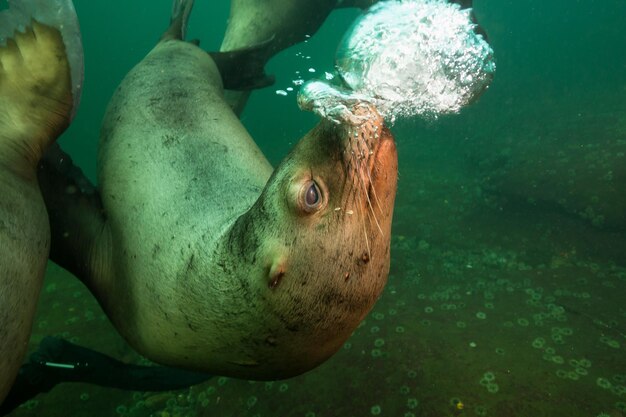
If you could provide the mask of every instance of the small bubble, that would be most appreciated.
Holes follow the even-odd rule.
[[[286,96],[288,95],[287,91],[283,90],[276,90],[276,93],[277,95]]]
[[[314,68],[310,68],[309,67],[308,72],[313,73],[317,72],[316,71]]]

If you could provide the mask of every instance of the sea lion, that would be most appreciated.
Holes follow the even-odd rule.
[[[77,103],[73,94],[71,70],[63,37],[58,29],[42,22],[46,22],[46,12],[51,8],[70,20],[64,23],[77,28],[70,1],[49,1],[47,7],[37,9],[36,1],[11,2],[12,7],[0,13],[0,51],[0,154],[0,404],[3,401],[16,376],[26,351],[49,252],[50,238],[48,218],[37,180],[36,166],[44,151],[67,127]],[[22,32],[15,29],[25,22],[29,22]]]
[[[315,34],[330,14],[335,8],[348,7],[357,7],[363,9],[377,2],[379,0],[349,0],[345,1],[329,0],[312,1],[308,0],[231,0],[231,8],[224,38],[220,47],[220,51],[236,51],[248,48],[257,47],[258,51],[254,58],[248,61],[247,65],[240,65],[238,71],[247,74],[248,79],[258,79],[260,87],[265,85],[264,81],[268,78],[265,74],[263,69],[266,64],[274,55],[291,46],[304,41]],[[227,99],[231,106],[238,115],[242,112],[251,91],[227,91]]]
[[[316,33],[333,10],[339,8],[353,8],[366,9],[379,1],[377,0],[320,0],[316,1],[304,0],[231,0],[231,8],[225,34],[220,49],[222,51],[230,51],[243,49],[267,43],[262,59],[266,62],[273,56],[279,52],[305,40]],[[447,0],[451,3],[457,3],[464,9],[473,7],[473,0]]]
[[[255,49],[254,57],[246,62],[239,60],[233,60],[237,67],[237,83],[248,87],[229,90],[230,86],[226,85],[226,98],[237,115],[242,113],[253,88],[260,88],[273,84],[273,77],[265,75],[264,67],[271,58],[280,52],[307,39],[316,33],[333,10],[340,8],[356,8],[364,10],[378,2],[378,0],[320,0],[316,1],[304,0],[231,0],[231,8],[224,38],[219,50],[225,53],[229,51],[235,52],[247,49]],[[441,0],[459,4],[462,9],[473,8],[473,0]],[[475,31],[487,40],[486,31],[477,23],[473,9],[471,13],[472,19],[476,24]],[[219,68],[225,67],[220,61],[217,55]]]
[[[103,124],[99,148],[99,198],[84,198],[78,186],[69,194],[57,191],[70,185],[77,172],[58,181],[54,169],[69,162],[61,157],[44,170],[43,177],[48,178],[45,194],[53,229],[53,245],[62,265],[80,277],[95,295],[117,329],[138,352],[159,363],[249,379],[274,379],[294,376],[315,367],[339,349],[373,305],[383,289],[388,275],[391,225],[397,178],[397,156],[393,137],[374,108],[364,105],[355,110],[368,117],[359,127],[322,121],[300,141],[274,171],[223,97],[220,74],[208,53],[168,32],[149,54],[126,76],[111,100]],[[193,2],[183,0],[185,11]]]

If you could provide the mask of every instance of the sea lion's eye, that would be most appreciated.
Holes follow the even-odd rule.
[[[316,206],[319,202],[320,201],[319,190],[317,186],[313,181],[306,192],[305,199],[307,206],[312,207]]]
[[[317,210],[321,207],[322,200],[322,196],[321,191],[319,187],[316,182],[311,180],[305,183],[301,190],[300,199],[300,205],[306,212],[310,213]]]

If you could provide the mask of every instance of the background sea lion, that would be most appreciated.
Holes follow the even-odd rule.
[[[268,0],[264,1],[250,0],[231,0],[231,9],[225,34],[220,51],[235,51],[248,48],[257,47],[258,51],[254,60],[250,60],[247,66],[240,66],[239,71],[247,72],[250,79],[256,77],[262,82],[266,78],[263,72],[264,66],[274,55],[287,48],[303,41],[317,32],[331,12],[338,7],[353,7],[366,8],[378,0],[353,0],[344,2],[335,0]],[[249,91],[227,91],[227,98],[236,113],[241,114],[249,96]]]
[[[66,128],[76,107],[80,88],[73,81],[64,41],[77,25],[71,1],[49,1],[43,7],[35,1],[11,2],[12,7],[0,13],[0,52],[0,167],[0,404],[4,399],[22,362],[28,343],[34,315],[48,257],[50,235],[47,215],[36,177],[36,166],[44,151]],[[75,59],[73,63],[79,74],[82,70],[82,52],[79,39],[73,39],[72,53]],[[65,31],[65,39],[57,28],[41,22],[58,25],[60,16],[70,32]],[[29,22],[23,31],[17,31],[25,22]],[[52,8],[56,17],[48,13]]]
[[[307,39],[316,33],[333,10],[339,8],[353,8],[366,9],[379,1],[377,0],[319,0],[315,1],[305,0],[231,0],[231,8],[225,35],[220,48],[223,52],[254,48],[256,53],[247,63],[237,62],[239,75],[244,74],[249,84],[256,79],[258,84],[255,88],[268,86],[268,78],[265,74],[263,68],[270,59],[280,52]],[[237,114],[241,114],[249,97],[252,87],[245,91],[227,91],[227,100]],[[457,3],[464,9],[473,7],[473,0],[446,0],[452,3]],[[477,24],[475,30],[486,38],[486,32]],[[476,21],[473,11],[472,19]]]
[[[371,308],[386,283],[389,264],[390,227],[397,179],[397,158],[393,138],[374,109],[363,105],[358,111],[370,118],[360,126],[336,125],[323,121],[301,140],[274,172],[223,98],[220,76],[210,56],[195,46],[172,37],[171,31],[126,77],[111,100],[103,125],[99,153],[100,199],[53,191],[62,185],[49,170],[46,200],[52,221],[54,253],[65,254],[58,261],[85,281],[122,335],[140,352],[156,362],[253,379],[269,379],[293,376],[320,364],[340,347]],[[183,2],[187,11],[192,2]]]

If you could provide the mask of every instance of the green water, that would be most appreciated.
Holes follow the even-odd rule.
[[[542,1],[476,0],[477,17],[488,33],[498,61],[495,82],[479,101],[459,114],[434,121],[400,121],[393,128],[399,151],[399,185],[394,218],[391,271],[387,288],[374,309],[339,353],[314,371],[286,381],[252,383],[221,377],[187,390],[163,394],[122,392],[77,384],[62,385],[15,411],[12,416],[75,416],[366,417],[370,416],[405,417],[487,416],[506,417],[621,417],[626,415],[626,35],[626,2],[619,0]],[[153,46],[169,19],[169,2],[76,0],[85,46],[86,78],[81,110],[61,143],[94,180],[98,130],[108,99],[122,78]],[[316,122],[315,116],[298,111],[294,93],[284,97],[274,91],[288,87],[298,72],[331,70],[334,47],[356,13],[353,9],[335,12],[310,42],[292,47],[270,62],[267,72],[276,74],[277,85],[254,93],[241,119],[272,163],[277,163]],[[51,264],[33,334],[33,347],[44,335],[57,334],[128,361],[140,360],[115,333],[86,289],[66,273]],[[197,1],[188,37],[201,39],[204,49],[217,49],[228,17],[228,2]]]

